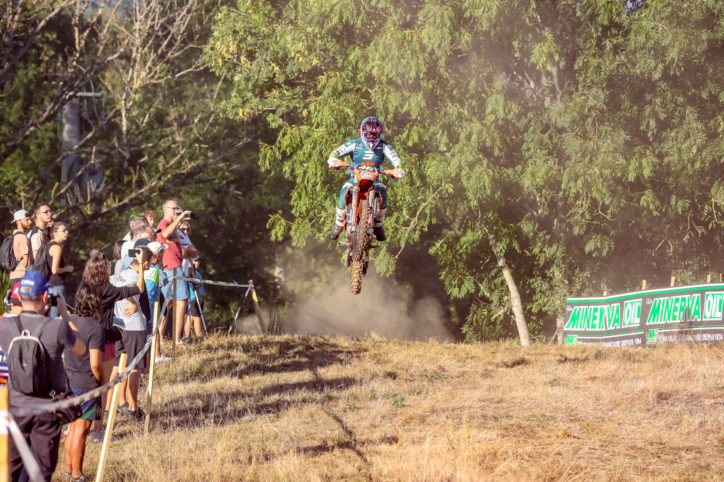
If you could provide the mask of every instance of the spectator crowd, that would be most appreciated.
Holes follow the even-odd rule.
[[[57,465],[63,424],[68,424],[64,445],[66,477],[74,481],[86,480],[82,470],[86,441],[103,442],[104,425],[111,403],[106,394],[81,403],[69,421],[67,415],[49,412],[27,415],[27,409],[72,396],[82,395],[108,382],[118,374],[120,356],[125,353],[131,361],[142,351],[152,330],[153,307],[158,301],[161,312],[159,333],[163,334],[170,321],[176,321],[170,342],[181,346],[189,342],[192,326],[197,337],[202,336],[203,285],[173,278],[183,277],[200,279],[198,253],[189,236],[192,212],[182,210],[175,199],[163,202],[161,220],[156,224],[156,210],[149,210],[130,216],[126,234],[113,244],[113,253],[109,257],[99,248],[90,251],[81,273],[66,262],[65,243],[74,234],[71,225],[53,217],[51,206],[42,202],[31,212],[22,209],[13,213],[14,230],[0,245],[0,266],[9,274],[10,286],[5,297],[5,313],[0,320],[0,385],[8,384],[10,389],[10,411],[29,445],[45,479],[49,481]],[[138,402],[139,389],[148,369],[150,355],[159,363],[168,361],[159,338],[119,387],[119,412],[130,424],[141,420],[146,416]],[[19,453],[13,443],[11,450],[12,481],[28,479]],[[66,300],[66,281],[73,276],[79,276],[76,292]]]

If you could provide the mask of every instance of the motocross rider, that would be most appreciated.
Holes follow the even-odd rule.
[[[330,168],[337,168],[334,162],[339,162],[339,158],[346,156],[351,156],[350,167],[358,166],[364,163],[372,163],[379,171],[385,157],[395,166],[395,177],[399,179],[405,176],[401,160],[393,148],[382,139],[383,125],[381,121],[375,117],[368,117],[361,121],[360,130],[360,137],[348,141],[334,150],[327,161]],[[345,205],[345,196],[354,183],[354,175],[342,187],[337,203],[335,221],[329,236],[331,240],[336,240],[344,228],[346,214]],[[378,241],[385,241],[386,237],[383,226],[384,219],[387,211],[387,194],[386,187],[378,179],[375,183],[375,189],[381,195],[382,201],[379,211],[374,220],[373,231]]]

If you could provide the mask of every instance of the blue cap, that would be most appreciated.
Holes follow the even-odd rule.
[[[25,276],[20,280],[19,293],[20,297],[29,297],[40,296],[47,292],[49,287],[50,286],[46,277],[38,271],[31,270],[26,272]]]
[[[147,239],[145,239],[141,238],[141,239],[136,240],[134,244],[134,249],[136,248],[143,247],[147,247],[150,243],[151,242]]]

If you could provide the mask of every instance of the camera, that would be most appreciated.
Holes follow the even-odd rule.
[[[57,295],[50,295],[49,293],[48,297],[50,304],[51,307],[57,307]]]
[[[189,217],[191,219],[196,220],[198,219],[198,215],[196,213],[192,212],[190,212]],[[180,215],[183,211],[184,210],[179,207],[176,212],[177,212],[177,215]]]
[[[127,250],[127,256],[132,258],[138,255],[139,251],[139,249],[136,249],[132,248]]]

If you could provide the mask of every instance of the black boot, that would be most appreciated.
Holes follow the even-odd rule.
[[[383,227],[381,226],[379,227],[375,227],[373,228],[373,232],[375,235],[378,241],[385,241],[386,239],[386,235]]]
[[[344,227],[336,224],[334,224],[328,237],[332,240],[337,240],[341,232],[343,231]]]

